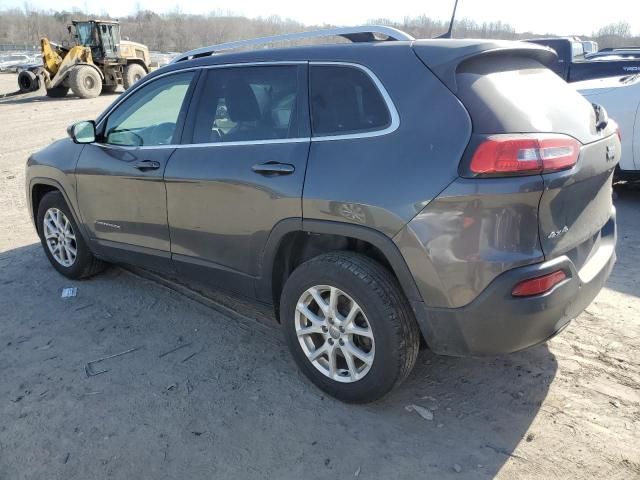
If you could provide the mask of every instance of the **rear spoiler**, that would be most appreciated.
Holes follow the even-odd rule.
[[[558,56],[553,49],[540,45],[519,42],[492,40],[470,40],[435,39],[431,40],[417,40],[412,43],[413,49],[422,62],[453,92],[457,92],[456,73],[461,64],[472,59],[497,55],[517,56],[531,58],[547,66],[558,60]]]

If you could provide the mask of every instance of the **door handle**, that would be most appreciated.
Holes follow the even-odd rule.
[[[147,160],[143,160],[141,161],[137,161],[132,165],[136,168],[142,171],[151,170],[155,170],[160,168],[160,162],[156,161]]]
[[[285,175],[293,173],[295,171],[295,167],[290,164],[271,161],[265,163],[253,165],[252,170],[257,173],[264,175]]]

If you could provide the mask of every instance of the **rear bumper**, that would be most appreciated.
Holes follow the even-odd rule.
[[[615,248],[615,213],[604,227],[598,248],[579,271],[566,255],[538,264],[513,269],[498,276],[471,304],[458,308],[430,308],[421,302],[412,302],[419,324],[429,346],[435,353],[458,356],[510,353],[536,345],[554,336],[589,305],[604,285],[616,261]],[[545,294],[529,297],[516,298],[511,295],[512,288],[520,281],[553,272],[559,269],[565,270],[567,278]]]

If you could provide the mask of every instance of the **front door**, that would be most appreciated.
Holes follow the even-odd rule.
[[[191,108],[183,136],[184,141],[171,158],[165,172],[169,226],[172,243],[172,256],[177,268],[203,274],[207,280],[242,293],[253,294],[253,280],[260,275],[259,260],[269,234],[278,221],[288,218],[302,218],[301,197],[309,146],[308,106],[306,94],[306,63],[294,64],[260,65],[213,68],[206,71],[196,90],[193,103],[198,108]]]
[[[195,72],[183,72],[166,76],[147,83],[124,100],[98,125],[98,142],[84,146],[76,168],[78,201],[82,218],[99,252],[109,257],[135,263],[154,262],[153,258],[169,265],[170,251],[169,229],[167,222],[166,193],[163,181],[164,170],[174,151],[186,114],[187,93]]]

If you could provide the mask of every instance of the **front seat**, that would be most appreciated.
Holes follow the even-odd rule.
[[[225,85],[225,100],[230,120],[236,125],[224,135],[224,141],[247,141],[267,138],[271,130],[263,124],[260,107],[255,94],[253,90],[247,82],[236,80]]]

